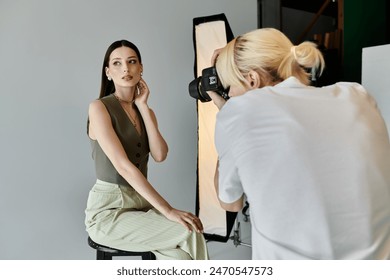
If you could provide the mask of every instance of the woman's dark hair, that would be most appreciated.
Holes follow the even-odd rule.
[[[138,57],[140,63],[142,63],[141,56],[141,55],[138,48],[132,43],[126,40],[119,40],[114,42],[108,47],[108,48],[104,57],[101,79],[101,87],[100,92],[99,99],[112,93],[115,91],[115,87],[113,81],[109,81],[107,78],[105,68],[108,67],[110,55],[116,49],[122,47],[128,47],[135,51]]]

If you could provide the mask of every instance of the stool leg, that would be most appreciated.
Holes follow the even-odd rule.
[[[151,252],[145,252],[147,253],[143,253],[142,256],[142,260],[156,260],[156,259],[155,255]]]
[[[112,260],[112,255],[111,255],[108,253],[98,250],[95,252],[97,252],[96,259],[99,260]]]

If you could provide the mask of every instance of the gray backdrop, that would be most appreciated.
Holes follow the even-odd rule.
[[[196,103],[187,93],[188,82],[193,79],[192,18],[225,12],[235,35],[255,29],[257,23],[256,0],[237,1],[233,0],[117,0],[113,1],[47,0],[0,0],[0,80],[1,88],[0,111],[0,259],[94,259],[94,252],[87,245],[84,224],[84,211],[88,192],[94,182],[95,177],[88,139],[86,135],[86,124],[88,104],[98,96],[102,61],[106,49],[113,41],[124,38],[132,41],[139,47],[143,57],[144,77],[151,89],[150,104],[158,117],[161,130],[170,147],[168,159],[159,165],[151,160],[149,178],[152,183],[173,206],[191,211],[195,210],[196,176]]]

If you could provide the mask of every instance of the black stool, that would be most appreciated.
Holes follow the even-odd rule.
[[[99,244],[94,242],[89,236],[88,238],[88,242],[89,246],[96,250],[97,254],[96,255],[96,259],[99,260],[112,260],[113,255],[114,256],[141,256],[143,261],[144,260],[154,260],[156,259],[155,255],[151,252],[139,252],[125,251],[105,246]]]

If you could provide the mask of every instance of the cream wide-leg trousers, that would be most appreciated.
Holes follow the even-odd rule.
[[[205,240],[203,234],[199,234],[194,230],[191,232],[178,223],[169,220],[152,207],[149,203],[132,188],[98,180],[89,193],[87,205],[85,222],[87,231],[92,240],[102,245],[124,250],[133,251],[151,251],[156,255],[156,259],[188,259],[203,260],[208,259],[208,254]]]

